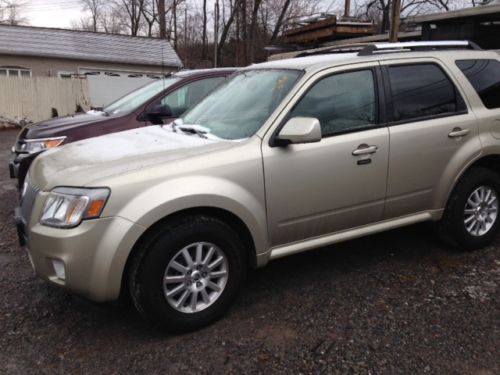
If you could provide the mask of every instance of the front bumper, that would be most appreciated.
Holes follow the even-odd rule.
[[[36,223],[27,231],[21,228],[21,233],[27,233],[25,240],[25,245],[31,259],[36,274],[54,284],[98,302],[116,300],[120,294],[123,274],[127,259],[135,243],[146,229],[121,217],[111,217],[84,221],[78,227],[70,229],[62,229],[47,227]],[[64,271],[64,278],[60,277],[60,267],[62,263]]]

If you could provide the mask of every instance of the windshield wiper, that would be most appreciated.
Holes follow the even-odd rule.
[[[205,135],[209,132],[208,131],[197,128],[196,125],[183,125],[177,127],[182,131],[186,133],[195,134],[202,138],[208,139],[206,138],[209,138]]]
[[[205,136],[211,131],[207,128],[200,125],[188,125],[183,124],[182,120],[178,119],[177,119],[170,124],[172,128],[173,131],[177,133],[179,131],[184,134],[188,134],[197,135],[201,138],[207,139],[209,137]]]

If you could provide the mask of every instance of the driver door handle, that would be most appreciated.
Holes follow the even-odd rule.
[[[448,135],[448,137],[453,138],[457,138],[465,136],[469,134],[471,130],[467,129],[462,129],[458,127],[455,127]]]
[[[375,153],[378,149],[379,148],[375,145],[374,145],[360,144],[357,149],[352,152],[352,155],[357,156],[362,155],[371,154]]]

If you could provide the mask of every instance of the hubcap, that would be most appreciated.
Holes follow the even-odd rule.
[[[464,215],[464,224],[468,233],[474,236],[481,236],[487,233],[492,228],[496,221],[498,213],[498,198],[496,192],[491,188],[487,186],[481,186],[472,192],[468,198],[465,206]]]
[[[228,277],[228,264],[227,259],[223,251],[214,244],[206,242],[198,242],[189,245],[180,250],[170,261],[165,271],[163,285],[164,294],[167,301],[172,307],[178,311],[186,313],[194,313],[205,309],[214,303],[221,295],[227,283]]]

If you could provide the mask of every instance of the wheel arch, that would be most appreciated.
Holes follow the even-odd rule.
[[[470,162],[464,167],[462,169],[453,182],[447,191],[444,202],[443,208],[445,207],[453,191],[462,177],[472,168],[478,167],[482,167],[490,169],[496,173],[500,174],[500,155],[491,153],[492,154],[483,154],[478,157]]]
[[[257,268],[257,249],[251,231],[242,219],[232,212],[222,208],[207,206],[200,206],[183,209],[169,214],[155,222],[145,230],[135,243],[126,260],[122,275],[121,290],[121,295],[124,296],[128,288],[128,279],[130,268],[134,258],[137,254],[140,247],[149,237],[161,227],[173,222],[189,218],[195,216],[206,216],[220,220],[231,227],[241,238],[246,251],[247,265],[252,268]]]

